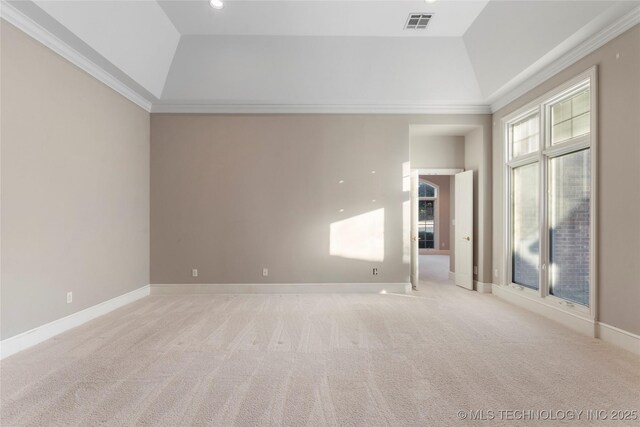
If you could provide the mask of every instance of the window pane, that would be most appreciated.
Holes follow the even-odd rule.
[[[572,123],[569,119],[569,121],[562,122],[558,124],[553,126],[553,134],[556,141],[564,141],[570,139],[572,134]]]
[[[515,157],[531,153],[537,151],[539,148],[539,113],[532,114],[524,119],[510,125],[510,133],[512,152],[512,156]]]
[[[580,136],[590,133],[590,89],[587,89],[567,99],[556,104],[551,107],[552,137],[552,144],[556,144]]]
[[[419,216],[418,220],[419,222],[418,226],[419,242],[419,248],[435,248],[434,242],[435,210],[435,201],[431,200],[419,200]]]
[[[590,232],[591,162],[590,150],[588,149],[551,159],[550,166],[549,222],[550,250],[550,294],[583,305],[589,305],[590,264]]]
[[[589,112],[590,108],[590,92],[591,91],[587,90],[577,95],[571,99],[572,103],[573,116],[577,116],[584,113]]]
[[[590,132],[590,113],[588,112],[574,118],[572,122],[572,133],[573,137],[584,135]]]
[[[514,283],[534,289],[539,288],[539,230],[539,165],[535,163],[530,165],[515,168],[512,173],[512,279]]]
[[[419,197],[434,197],[436,196],[435,187],[432,186],[424,182],[420,182],[419,185]]]

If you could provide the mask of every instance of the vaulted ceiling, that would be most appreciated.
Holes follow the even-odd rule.
[[[501,102],[507,94],[550,64],[604,32],[619,27],[627,16],[639,16],[640,1],[479,1],[440,0],[432,3],[423,1],[309,0],[226,0],[224,9],[213,10],[207,0],[159,1],[3,1],[2,16],[10,22],[30,29],[56,47],[73,52],[151,106],[153,111],[399,111],[439,111],[482,112]],[[433,14],[426,30],[404,29],[411,13]]]

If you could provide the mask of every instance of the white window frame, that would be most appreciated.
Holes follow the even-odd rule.
[[[521,291],[522,296],[579,317],[595,321],[597,314],[597,292],[598,288],[597,277],[597,181],[598,148],[597,143],[598,130],[597,125],[597,67],[594,66],[503,118],[501,122],[505,155],[504,168],[505,189],[503,195],[504,219],[504,234],[503,283],[510,288]],[[549,248],[548,225],[549,166],[551,159],[567,154],[579,151],[590,148],[591,163],[590,238],[589,307],[554,296],[549,293]],[[512,169],[528,164],[539,163],[539,233],[540,239],[539,256],[539,265],[540,277],[538,290],[528,288],[512,282],[512,220],[511,216],[512,204]],[[552,105],[577,93],[587,87],[590,87],[590,133],[552,145],[550,117]],[[538,151],[512,159],[509,125],[537,112],[539,113],[540,137]]]

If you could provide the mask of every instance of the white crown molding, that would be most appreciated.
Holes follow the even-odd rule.
[[[258,284],[150,284],[151,295],[182,295],[205,294],[290,294],[345,293],[374,293],[378,294],[393,293],[407,294],[411,293],[411,283],[280,283],[260,283]]]
[[[297,105],[291,104],[154,104],[151,110],[152,113],[188,113],[211,114],[491,114],[491,108],[487,105],[355,105],[309,105],[301,104]]]
[[[9,3],[3,0],[0,3],[0,16],[5,20],[120,94],[147,111],[154,113],[189,113],[212,114],[410,114],[491,114],[491,107],[487,105],[462,105],[440,104],[416,105],[375,105],[297,104],[217,104],[213,103],[195,104],[154,104],[134,90],[74,49]]]
[[[102,68],[68,45],[9,3],[3,0],[0,4],[0,17],[8,22],[81,69],[134,103],[149,112],[153,103],[107,72]]]
[[[88,308],[14,336],[0,341],[0,359],[3,359],[16,353],[40,343],[62,333],[137,300],[145,297],[150,294],[150,286],[148,285],[111,299]]]
[[[640,23],[640,5],[616,21],[587,39],[561,57],[547,64],[541,71],[536,73],[529,77],[525,76],[520,79],[516,78],[505,85],[488,98],[491,105],[491,111],[494,113],[517,99],[566,68],[575,63],[586,56],[639,23]]]

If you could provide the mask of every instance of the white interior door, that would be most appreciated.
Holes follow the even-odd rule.
[[[413,289],[418,289],[419,273],[419,258],[418,235],[418,192],[419,176],[417,171],[411,171],[410,185],[411,199],[410,203],[411,211],[411,243],[411,281]]]
[[[455,175],[455,281],[457,285],[467,289],[473,290],[473,171],[466,171]]]

